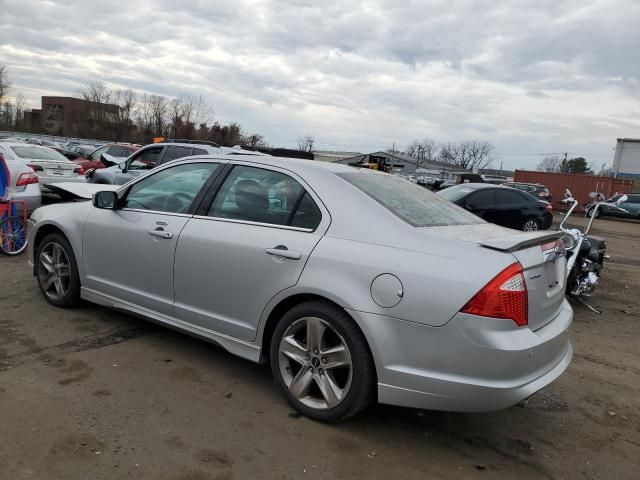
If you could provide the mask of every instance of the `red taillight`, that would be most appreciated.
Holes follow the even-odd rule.
[[[36,172],[27,172],[29,173],[24,173],[20,174],[16,182],[16,187],[20,187],[29,185],[30,184],[37,184],[39,181],[38,176],[34,173]]]
[[[38,165],[28,164],[26,165],[32,169],[32,170],[36,172],[39,171],[43,171],[43,167],[42,167]]]
[[[460,312],[481,316],[513,320],[519,326],[526,326],[528,322],[528,295],[522,266],[516,262],[502,271],[478,292],[463,308]]]
[[[547,204],[549,205],[545,205],[545,209],[550,212],[552,212],[553,208],[551,204]]]

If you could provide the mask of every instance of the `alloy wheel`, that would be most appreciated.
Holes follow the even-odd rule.
[[[280,342],[278,352],[279,369],[285,384],[294,398],[310,408],[325,410],[338,406],[350,391],[353,371],[352,357],[347,344],[342,336],[328,323],[316,317],[305,317],[294,322],[286,330]]]
[[[537,231],[539,228],[538,223],[536,220],[530,219],[525,222],[523,230],[527,232],[533,231]]]
[[[41,249],[38,260],[38,278],[43,291],[47,297],[53,300],[58,301],[64,298],[69,291],[71,279],[70,271],[71,267],[68,255],[62,246],[56,242],[52,242],[47,244]]]

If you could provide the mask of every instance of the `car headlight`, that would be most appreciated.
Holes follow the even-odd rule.
[[[566,250],[572,250],[575,246],[577,242],[574,236],[568,233],[564,233],[560,238],[560,240]]]

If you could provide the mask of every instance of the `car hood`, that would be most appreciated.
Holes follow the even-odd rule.
[[[92,198],[93,194],[99,191],[115,191],[121,186],[117,185],[111,185],[84,183],[62,182],[61,183],[49,184],[45,185],[53,192],[59,194],[61,193],[69,195],[76,199],[85,200],[89,200]]]

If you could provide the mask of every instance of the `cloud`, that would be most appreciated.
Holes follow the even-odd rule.
[[[640,18],[640,3],[629,0],[563,1],[551,0],[511,1],[386,0],[359,2],[341,0],[311,1],[260,0],[188,0],[177,3],[169,0],[122,1],[0,0],[0,62],[7,64],[16,88],[23,91],[35,107],[41,94],[70,94],[89,80],[165,95],[202,94],[211,104],[218,120],[239,122],[249,131],[261,132],[275,145],[293,146],[298,133],[313,132],[320,148],[368,151],[427,137],[440,141],[480,138],[492,142],[507,167],[536,166],[539,152],[572,151],[601,162],[611,157],[610,149],[616,137],[637,135],[640,64],[634,58],[640,39],[635,19]]]

